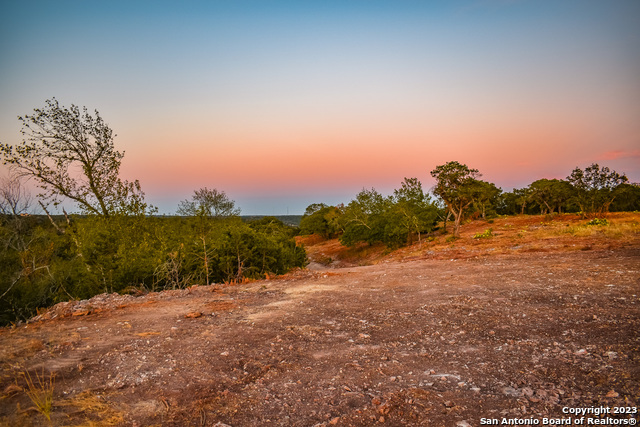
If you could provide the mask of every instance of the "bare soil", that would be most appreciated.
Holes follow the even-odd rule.
[[[610,218],[613,229],[583,228],[584,220],[568,216],[505,218],[489,224],[480,220],[464,226],[461,239],[447,242],[444,236],[393,252],[380,248],[345,249],[335,241],[317,242],[307,248],[313,261],[308,268],[280,277],[233,286],[203,286],[140,296],[100,295],[90,300],[60,304],[25,325],[0,330],[0,425],[21,426],[49,424],[27,395],[23,372],[47,380],[54,374],[51,426],[107,425],[354,426],[389,425],[478,426],[482,418],[520,418],[565,417],[562,407],[640,406],[640,238],[637,213]],[[492,226],[494,237],[480,240],[472,237]]]

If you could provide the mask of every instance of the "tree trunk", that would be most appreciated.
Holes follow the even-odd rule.
[[[209,273],[208,256],[206,242],[206,237],[203,232],[203,234],[201,237],[201,239],[203,243],[203,251],[204,249],[203,257],[206,277],[205,278],[206,285],[209,285]]]

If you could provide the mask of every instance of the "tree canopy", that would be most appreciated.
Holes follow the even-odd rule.
[[[461,221],[465,210],[475,202],[482,194],[484,189],[482,184],[476,178],[481,176],[477,169],[472,169],[467,166],[456,161],[452,161],[443,165],[437,166],[431,173],[432,177],[436,179],[436,184],[433,190],[436,195],[441,198],[451,213],[454,217],[454,235],[458,235]]]
[[[195,190],[191,200],[185,200],[180,203],[177,211],[178,215],[210,218],[217,219],[240,215],[240,209],[235,207],[235,202],[229,199],[225,192],[215,189],[209,189],[205,187],[198,190]]]
[[[567,178],[574,188],[576,192],[575,199],[582,212],[588,215],[608,212],[610,206],[615,199],[617,194],[615,190],[620,185],[629,182],[625,174],[621,174],[611,170],[607,167],[600,167],[596,162],[583,170],[577,167],[572,172]]]

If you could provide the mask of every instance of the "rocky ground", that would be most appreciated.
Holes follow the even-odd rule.
[[[478,426],[493,419],[512,418],[523,419],[564,418],[563,408],[640,407],[640,246],[637,232],[622,242],[606,236],[590,235],[582,240],[535,242],[537,250],[530,250],[531,242],[480,243],[464,237],[458,242],[416,246],[382,257],[362,267],[342,260],[340,269],[313,262],[309,268],[282,277],[240,285],[200,287],[139,296],[101,295],[90,300],[60,304],[28,324],[0,330],[0,425],[46,425],[47,421],[30,400],[24,373],[31,375],[37,392],[51,390],[53,405],[50,413],[52,425],[77,425],[312,426],[428,425],[433,426]]]

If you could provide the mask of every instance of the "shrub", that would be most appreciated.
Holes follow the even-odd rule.
[[[606,226],[610,225],[609,221],[605,218],[601,218],[603,219],[597,218],[597,217],[586,223],[588,224],[585,225],[592,226]]]
[[[478,234],[474,235],[474,239],[490,238],[493,237],[493,233],[492,228],[490,228],[481,233],[476,233]]]

